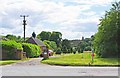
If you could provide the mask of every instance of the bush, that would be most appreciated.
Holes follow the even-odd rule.
[[[40,56],[41,51],[40,47],[34,44],[26,43],[21,44],[23,45],[23,51],[26,52],[26,56],[29,57],[36,57]]]
[[[21,44],[11,40],[6,41],[2,40],[1,43],[0,47],[2,47],[2,59],[15,59],[15,51],[18,50],[23,50],[22,45]]]
[[[65,46],[62,47],[62,52],[66,54],[68,51],[67,47]]]
[[[73,51],[73,54],[76,54],[76,51]]]
[[[85,50],[81,49],[80,53],[83,53],[84,51]]]
[[[59,47],[56,52],[56,54],[61,54],[61,49]]]
[[[91,46],[87,46],[86,48],[85,46],[85,51],[91,51]]]

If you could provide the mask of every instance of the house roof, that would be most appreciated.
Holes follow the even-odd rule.
[[[41,46],[46,46],[42,41],[36,38],[32,37],[29,37],[35,41],[35,43]]]

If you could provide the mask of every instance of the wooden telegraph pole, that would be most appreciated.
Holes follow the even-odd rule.
[[[25,40],[25,25],[27,25],[25,17],[28,17],[28,15],[20,15],[20,17],[23,17],[23,24],[24,28],[23,26],[24,30],[24,42]]]

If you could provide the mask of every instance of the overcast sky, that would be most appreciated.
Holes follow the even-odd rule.
[[[91,37],[91,35],[95,34],[97,31],[98,26],[97,26],[99,23],[99,19],[104,16],[106,10],[109,10],[111,7],[111,3],[113,3],[115,1],[120,1],[118,0],[0,0],[0,29],[3,31],[0,31],[1,36],[2,35],[11,34],[19,36],[17,35],[19,35],[23,37],[23,29],[22,20],[24,19],[19,16],[22,15],[29,15],[29,17],[27,17],[26,36],[29,37],[31,36],[32,32],[34,32],[37,34],[41,32],[42,31],[58,31],[62,33],[63,34],[63,38],[70,39],[81,39],[82,36],[87,37]]]

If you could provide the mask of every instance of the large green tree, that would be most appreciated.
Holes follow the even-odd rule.
[[[81,52],[82,54],[83,52],[84,51],[87,44],[85,41],[80,41],[80,42],[77,47],[77,50]]]
[[[57,32],[53,31],[50,37],[50,41],[52,41],[56,42],[57,46],[57,47],[61,47],[61,44],[62,36],[61,32]]]
[[[98,32],[95,34],[94,39],[94,43],[93,41],[94,47],[94,49],[98,56],[101,57],[117,57],[118,55],[118,51],[120,51],[119,47],[120,48],[119,44],[120,36],[119,38],[120,34],[120,2],[114,2],[116,3],[112,4],[112,9],[111,7],[110,11],[106,11],[105,16],[101,19],[99,20],[101,21],[99,25]]]
[[[41,33],[37,35],[37,38],[41,39],[42,41],[46,40],[50,40],[51,32],[43,31]]]
[[[67,51],[65,52],[70,53],[71,47],[70,41],[67,39],[63,39],[62,42],[62,51]]]
[[[44,40],[44,42],[43,40],[44,44],[48,47],[46,48],[53,50],[55,53],[57,49],[57,46],[55,42],[53,41]]]
[[[7,36],[6,34],[6,38],[10,40],[15,40],[16,42],[17,38],[15,35],[8,34]]]
[[[9,34],[8,34],[5,36],[3,37],[10,40],[18,41],[16,42],[20,42],[24,41],[23,37],[22,39],[21,36],[17,36]]]

